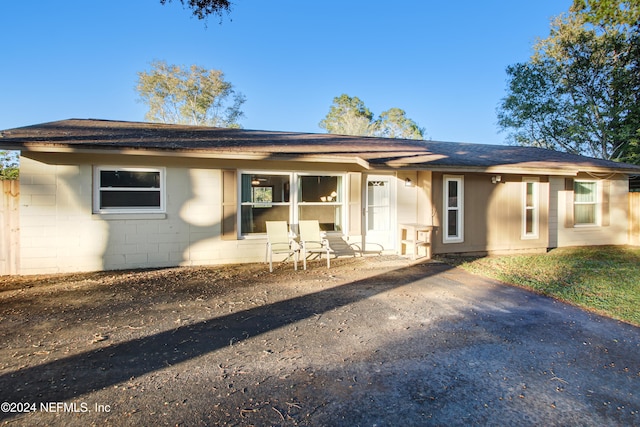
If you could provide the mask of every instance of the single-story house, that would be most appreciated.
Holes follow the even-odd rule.
[[[640,174],[640,167],[536,148],[287,132],[280,132],[97,120],[72,119],[0,131],[0,149],[20,150],[19,247],[15,272],[23,274],[252,262],[265,260],[265,220],[286,220],[294,229],[300,219],[317,219],[328,235],[357,250],[397,253],[401,250],[400,224],[430,225],[431,253],[504,253],[522,251],[543,251],[557,247],[583,245],[627,245],[629,175]]]

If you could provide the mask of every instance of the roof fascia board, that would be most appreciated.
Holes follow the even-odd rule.
[[[451,168],[447,167],[439,168],[430,168],[429,170],[436,170],[444,172],[471,172],[495,174],[530,175],[565,176],[576,176],[580,173],[584,172],[601,173],[610,173],[629,174],[638,173],[638,171],[625,168],[608,168],[588,166],[582,167],[575,165],[568,165],[568,168],[534,168],[528,167],[500,166],[485,168]]]
[[[131,148],[84,148],[38,144],[22,144],[18,146],[3,146],[7,149],[13,149],[25,152],[83,154],[118,154],[123,155],[219,159],[230,160],[284,161],[289,160],[312,163],[317,162],[355,164],[367,170],[386,170],[390,171],[405,170],[424,170],[437,172],[458,173],[494,173],[524,175],[576,176],[581,172],[606,173],[639,174],[639,169],[623,168],[610,168],[591,166],[582,166],[568,163],[565,167],[551,168],[504,165],[487,167],[469,166],[444,166],[432,165],[418,166],[414,164],[392,165],[371,163],[358,156],[328,156],[320,154],[289,154],[281,153],[268,154],[242,153],[195,151],[185,150],[181,151]]]
[[[584,172],[589,173],[602,173],[633,174],[639,173],[636,169],[618,168],[586,167],[577,167],[573,165],[571,169],[565,168],[542,168],[520,167],[505,165],[506,166],[482,167],[437,166],[429,167],[377,167],[378,170],[423,170],[435,172],[454,173],[477,173],[500,174],[523,175],[558,176],[576,176],[580,173]]]
[[[528,168],[524,167],[506,166],[484,167],[475,167],[471,166],[467,167],[453,166],[434,166],[424,167],[394,167],[376,168],[382,170],[423,170],[435,172],[454,173],[486,173],[495,174],[534,175],[565,176],[577,176],[579,172],[586,171],[586,169],[575,170],[561,169]],[[589,171],[597,172],[611,172],[611,169],[601,169],[595,170],[589,169]],[[625,173],[618,170],[615,172]]]
[[[86,149],[71,147],[31,146],[28,147],[24,146],[19,150],[26,152],[71,154],[107,154],[162,157],[203,158],[233,160],[260,160],[264,161],[273,160],[277,161],[288,160],[293,160],[303,162],[318,162],[356,164],[365,169],[371,169],[369,162],[357,156],[350,157],[344,156],[326,156],[314,154],[302,154],[298,155],[288,154],[276,154],[272,155],[266,154],[238,153],[222,153],[202,151],[171,151],[163,150],[127,149],[122,148],[116,149],[103,148],[93,149]]]

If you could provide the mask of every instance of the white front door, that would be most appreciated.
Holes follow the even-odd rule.
[[[395,177],[386,175],[368,175],[365,190],[365,250],[369,251],[394,250],[396,245],[395,240],[396,229],[395,222]]]

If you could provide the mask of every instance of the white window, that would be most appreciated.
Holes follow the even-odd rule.
[[[538,205],[539,201],[539,182],[538,178],[523,178],[523,220],[522,239],[532,239],[538,237],[539,221],[539,209]]]
[[[266,221],[286,221],[290,224],[290,212],[291,174],[257,173],[242,173],[241,178],[241,201],[240,230],[243,235],[258,233],[266,233]]]
[[[344,200],[343,193],[342,176],[324,175],[299,175],[297,181],[298,188],[297,207],[297,220],[318,220],[322,231],[342,231],[342,221],[344,209]]]
[[[459,243],[464,241],[464,232],[463,228],[464,212],[464,191],[463,187],[464,179],[462,176],[444,176],[444,212],[443,243]]]
[[[598,206],[597,181],[575,180],[574,183],[574,225],[597,225],[599,220],[598,215]]]
[[[299,220],[306,220],[317,219],[323,231],[343,231],[345,207],[344,193],[345,195],[343,175],[335,175],[296,173],[257,172],[245,171],[240,174],[241,187],[240,192],[240,231],[241,235],[266,233],[266,222],[275,220],[286,221],[290,224],[297,224]]]
[[[94,213],[138,213],[165,212],[165,192],[164,177],[165,173],[164,168],[147,168],[113,167],[100,166],[94,168]]]

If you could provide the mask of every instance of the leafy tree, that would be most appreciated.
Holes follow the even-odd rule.
[[[222,17],[224,13],[230,12],[231,1],[226,0],[179,0],[181,4],[186,5],[192,10],[193,15],[202,20],[211,15],[217,15]],[[168,2],[172,2],[172,0],[160,0],[160,4],[164,5]]]
[[[413,139],[424,139],[424,129],[419,127],[414,121],[406,117],[406,113],[404,110],[397,108],[392,108],[380,114],[377,124],[377,134],[380,136],[390,138]]]
[[[373,136],[375,133],[375,124],[373,121],[373,114],[358,97],[351,97],[343,93],[341,96],[334,98],[333,103],[327,116],[318,125],[329,133],[347,135]]]
[[[231,83],[225,81],[223,73],[218,70],[208,70],[195,65],[185,68],[175,65],[169,65],[163,61],[156,61],[151,64],[151,71],[138,72],[138,82],[136,88],[142,102],[148,105],[149,109],[144,118],[153,122],[216,126],[221,127],[240,127],[238,120],[244,115],[240,108],[245,101],[244,95],[235,92]]]
[[[19,178],[19,171],[18,152],[12,151],[0,151],[0,180],[15,180]]]
[[[531,61],[508,67],[508,93],[498,109],[498,123],[501,129],[510,131],[508,138],[514,143],[589,155],[594,157],[631,162],[638,162],[640,156],[638,140],[640,136],[640,50],[638,25],[629,25],[622,21],[613,22],[614,13],[601,13],[607,0],[589,2],[588,8],[574,7],[570,13],[558,17],[553,23],[549,37],[537,43]],[[637,6],[638,0],[618,0],[620,6]]]
[[[417,125],[413,120],[407,118],[404,110],[397,108],[392,108],[380,114],[379,118],[374,121],[374,115],[358,97],[353,97],[343,94],[333,99],[333,103],[327,116],[319,123],[320,127],[333,134],[386,137],[390,138],[423,139],[424,130]]]
[[[640,0],[574,0],[572,10],[583,15],[587,22],[602,26],[610,25],[615,26],[634,25],[638,25],[640,18]]]

